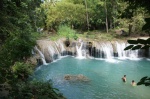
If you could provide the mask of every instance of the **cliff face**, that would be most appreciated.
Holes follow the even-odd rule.
[[[150,51],[146,52],[143,50],[137,50],[133,51],[129,50],[128,51],[124,51],[124,48],[129,44],[125,43],[127,42],[122,40],[114,41],[96,41],[84,40],[84,41],[80,39],[81,40],[76,41],[72,40],[66,41],[65,39],[61,39],[57,41],[43,40],[37,40],[37,48],[36,46],[35,51],[38,55],[39,54],[41,61],[45,64],[53,61],[63,56],[70,55],[80,58],[103,58],[108,59],[116,57],[121,58],[134,58],[145,57],[146,53],[147,55],[150,53],[148,52]]]

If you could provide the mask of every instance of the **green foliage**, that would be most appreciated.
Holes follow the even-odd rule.
[[[87,26],[86,22],[87,16],[85,15],[88,15],[89,26],[90,30],[101,29],[105,30],[106,16],[108,20],[108,27],[111,29],[118,27],[120,28],[124,28],[128,29],[129,24],[132,24],[132,32],[136,32],[136,33],[141,31],[142,27],[145,23],[144,18],[146,13],[145,9],[141,8],[141,7],[133,11],[131,11],[133,16],[129,20],[127,16],[128,16],[129,13],[123,14],[126,10],[125,9],[130,6],[129,5],[128,3],[121,0],[107,0],[105,3],[105,0],[86,0],[87,4],[87,8],[86,10],[85,0],[73,0],[49,1],[47,0],[42,4],[40,8],[37,9],[38,15],[42,17],[37,18],[42,22],[47,26],[47,29],[52,29],[50,28],[57,29],[59,25],[66,24],[72,26],[76,29],[81,29],[85,30]],[[105,9],[107,9],[107,14],[105,11]],[[123,20],[122,17],[122,16],[124,16]],[[105,6],[106,3],[106,8]]]
[[[133,48],[134,45],[130,45],[128,46],[123,50],[127,50]]]
[[[14,74],[15,74],[18,79],[20,79],[24,80],[28,78],[28,76],[32,74],[33,70],[32,65],[27,63],[19,62],[14,62],[16,63],[12,66],[12,70]]]
[[[51,2],[46,2],[41,5],[41,9],[44,9],[44,13],[46,14],[46,18],[48,18],[46,20],[47,28],[56,28],[61,24],[66,24],[70,25],[77,24],[81,24],[85,22],[86,21],[85,18],[85,13],[84,15],[85,11],[84,6],[80,4],[74,4],[70,2],[60,1],[62,2],[57,2],[54,4]]]
[[[46,28],[46,15],[43,8],[42,7],[40,8],[36,8],[35,12],[36,14],[36,27],[41,27]],[[38,20],[38,21],[37,22],[37,20]]]
[[[129,50],[130,49],[134,50],[141,49],[148,49],[150,46],[150,38],[149,38],[145,40],[144,39],[130,40],[128,40],[129,45],[130,44],[134,44],[135,45],[130,45],[125,48],[124,50]]]
[[[131,44],[138,44],[137,40],[128,40],[128,43]]]
[[[85,1],[81,0],[63,0],[58,2],[56,1],[55,3],[50,1],[45,1],[41,6],[41,10],[38,11],[40,11],[44,10],[44,13],[46,17],[45,21],[47,25],[48,28],[56,28],[61,24],[65,24],[72,25],[76,28],[77,28],[81,29],[86,27],[86,14],[88,14],[90,26],[91,29],[94,28],[98,29],[98,27],[105,24],[105,19],[106,15],[105,14],[104,5],[105,1],[94,0],[86,0],[87,4],[87,10],[86,8]],[[122,6],[120,2],[121,2],[120,0],[116,1],[111,0],[107,1],[108,11],[108,16],[109,20],[111,23],[112,26],[113,22],[114,21],[118,18],[119,14],[119,11],[121,11]]]
[[[150,11],[150,5],[149,7],[150,3],[148,0],[125,0],[123,1],[129,2],[130,6],[132,6],[132,8],[137,9],[135,8],[142,7],[143,7]],[[133,5],[133,3],[134,3],[134,4]]]
[[[67,99],[63,97],[62,94],[60,94],[58,90],[52,87],[52,83],[50,81],[46,82],[32,81],[28,82],[21,82],[14,85],[12,90],[11,90],[9,95],[8,98],[12,99],[16,98],[14,99]]]
[[[149,29],[150,25],[150,18],[145,18],[146,23],[142,28],[142,30],[149,34],[150,37],[150,27]]]
[[[141,79],[137,84],[137,85],[141,85],[150,86],[150,77],[146,76],[142,78]]]
[[[31,50],[35,44],[35,40],[32,34],[34,30],[35,26],[34,22],[32,21],[31,21],[35,6],[39,6],[39,4],[40,0],[36,0],[35,2],[28,0],[24,1],[6,0],[1,0],[0,3],[1,3],[0,12],[1,16],[0,17],[0,64],[0,79],[1,77],[0,83],[4,83],[6,82],[11,83],[15,83],[14,78],[11,67],[13,66],[16,61],[22,61],[24,57],[25,59],[31,55]]]
[[[19,98],[26,99],[32,99],[30,98],[39,99],[65,99],[60,94],[56,92],[54,88],[49,84],[51,83],[31,82],[27,82],[27,78],[32,74],[33,70],[32,66],[30,64],[26,63],[27,59],[31,56],[31,51],[36,43],[36,38],[34,38],[39,36],[33,31],[35,31],[37,27],[43,25],[42,22],[45,19],[41,19],[36,15],[39,15],[44,12],[39,13],[35,13],[35,8],[39,6],[41,2],[41,0],[0,0],[0,84],[7,83],[9,84],[11,88],[9,96],[6,98],[11,99],[21,99]]]
[[[120,18],[116,20],[119,24],[118,28],[127,28],[127,30],[130,22],[130,19],[122,18]]]
[[[146,13],[145,9],[141,8],[140,8],[136,10],[134,14],[133,12],[133,16],[130,18],[120,18],[115,21],[118,21],[119,22],[119,26],[117,27],[122,28],[126,28],[128,31],[129,27],[129,24],[132,25],[132,30],[131,28],[132,34],[140,34],[142,30],[142,28],[145,23],[144,16],[145,18],[146,14],[145,11]]]
[[[144,16],[145,18],[145,11],[146,13],[145,9],[141,8],[138,8],[133,15],[134,15],[132,18],[132,25],[133,25],[132,29],[133,27],[132,32],[133,32],[137,33],[143,30],[142,29],[142,28],[145,23]]]
[[[72,29],[66,25],[63,25],[59,26],[58,30],[58,34],[67,38],[67,39],[71,38],[74,38],[76,40],[78,38],[76,34],[76,31]]]

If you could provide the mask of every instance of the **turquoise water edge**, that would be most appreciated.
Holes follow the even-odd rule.
[[[74,57],[69,56],[64,58],[60,59],[55,62],[50,63],[47,65],[42,65],[36,69],[32,78],[44,81],[50,80],[51,79],[54,87],[59,89],[62,94],[68,99],[150,99],[150,87],[146,87],[143,85],[139,86],[135,86],[135,87],[131,86],[131,81],[134,80],[137,82],[143,77],[146,76],[150,76],[150,61],[146,59],[134,60],[125,59],[127,60],[116,59],[110,60],[101,59],[103,60],[89,59],[78,59]],[[86,82],[84,81],[70,81],[63,79],[66,74],[72,75],[76,75],[81,74],[85,76],[90,80]],[[124,76],[122,75],[127,75],[127,82],[125,83],[120,79]]]

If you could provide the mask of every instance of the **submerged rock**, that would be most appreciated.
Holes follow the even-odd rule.
[[[74,75],[68,74],[67,73],[64,77],[65,80],[72,81],[81,81],[85,82],[90,81],[87,77],[82,74]]]

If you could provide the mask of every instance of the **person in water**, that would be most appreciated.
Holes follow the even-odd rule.
[[[123,76],[125,77],[122,77],[123,82],[126,82],[126,75]]]
[[[132,86],[136,86],[136,84],[134,80],[132,80],[131,84]]]

